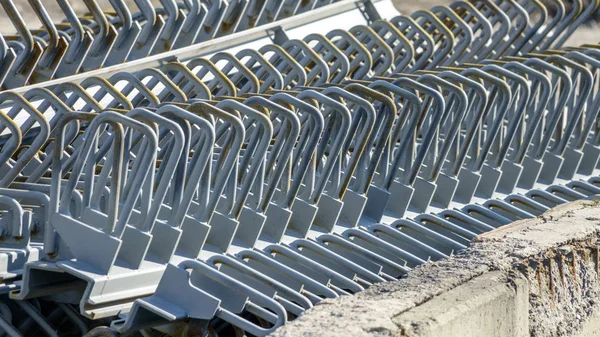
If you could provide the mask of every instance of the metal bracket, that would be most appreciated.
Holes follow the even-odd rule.
[[[284,44],[286,42],[290,40],[287,34],[284,29],[280,26],[278,26],[271,29],[267,31],[269,35],[269,37],[273,42],[274,43],[280,46]]]
[[[366,20],[367,20],[368,24],[370,24],[378,20],[381,20],[381,16],[374,5],[371,0],[364,0],[364,1],[357,3],[357,6]]]

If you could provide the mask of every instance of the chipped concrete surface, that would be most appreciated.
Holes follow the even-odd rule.
[[[587,319],[600,309],[600,285],[598,281],[597,240],[600,236],[600,206],[598,201],[586,200],[560,206],[536,218],[516,222],[480,236],[473,243],[465,252],[451,258],[427,264],[415,269],[405,278],[394,282],[375,285],[361,293],[333,300],[327,300],[307,312],[301,317],[278,330],[272,337],[320,336],[357,336],[403,336],[402,314],[486,273],[497,271],[506,274],[508,284],[512,278],[525,276],[529,281],[530,329],[531,336],[567,336],[582,330]],[[547,268],[543,265],[553,265]]]
[[[581,331],[586,321],[599,309],[600,297],[600,281],[598,273],[598,248],[565,246],[545,253],[542,258],[531,260],[523,271],[527,276],[530,286],[529,300],[530,308],[530,331],[532,337],[569,336],[576,332]]]
[[[415,336],[424,337],[485,336],[490,337],[525,337],[528,333],[528,282],[524,276],[520,275],[509,276],[502,272],[497,271],[486,273],[432,299],[394,318],[394,323],[400,328],[401,336],[411,337]]]

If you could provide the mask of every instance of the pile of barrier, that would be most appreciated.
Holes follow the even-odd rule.
[[[0,328],[8,336],[104,336],[108,335],[167,336],[265,336],[324,299],[353,294],[379,282],[393,281],[427,261],[441,259],[466,248],[476,235],[520,219],[534,217],[559,204],[600,193],[600,96],[600,45],[561,48],[577,27],[595,12],[600,3],[567,11],[561,0],[553,1],[560,10],[552,17],[540,1],[471,0],[356,26],[279,42],[233,53],[219,52],[207,57],[112,75],[0,93],[0,155],[3,165],[0,180],[1,277]],[[353,1],[365,5],[374,17],[372,2]],[[292,1],[272,1],[283,6]]]
[[[114,12],[103,11],[95,0],[82,0],[90,13],[79,18],[68,0],[56,0],[65,18],[64,22],[54,23],[41,0],[29,0],[29,10],[33,11],[43,25],[42,29],[30,30],[13,0],[2,0],[0,3],[17,31],[17,36],[0,36],[0,87],[11,89],[31,83],[37,83],[139,59],[222,37],[319,8],[334,2],[335,0],[284,1],[276,0],[187,0],[179,3],[175,0],[161,0],[163,8],[156,8],[150,0],[134,0],[140,12],[133,12],[123,0],[110,0]]]

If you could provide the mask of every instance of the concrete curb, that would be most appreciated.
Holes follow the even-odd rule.
[[[472,244],[468,250],[448,259],[430,263],[415,269],[406,278],[393,282],[375,285],[361,293],[323,302],[307,312],[301,317],[275,332],[273,337],[318,336],[415,336],[461,336],[578,336],[597,336],[594,317],[600,318],[600,296],[598,240],[600,236],[600,203],[595,200],[585,200],[559,206],[536,218],[516,222],[480,236]]]
[[[451,290],[441,294],[424,303],[413,308],[393,318],[393,322],[399,327],[402,336],[429,336],[433,337],[446,336],[528,336],[528,283],[525,277],[515,277],[508,279],[504,272],[492,271],[475,278]]]

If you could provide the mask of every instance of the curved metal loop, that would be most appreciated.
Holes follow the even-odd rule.
[[[331,177],[338,174],[336,166],[336,162],[340,159],[342,147],[346,140],[352,119],[349,111],[346,106],[324,95],[313,90],[306,90],[298,94],[297,98],[303,100],[314,100],[319,103],[325,122],[327,132],[323,133],[328,137],[323,137],[317,149],[317,167],[321,168],[319,176],[312,190],[307,190],[308,194],[304,197],[314,204],[317,204],[328,183],[329,179],[339,179],[340,177]],[[324,162],[322,159],[326,149],[327,147],[329,154]],[[330,135],[328,133],[335,130],[331,136],[332,140],[330,145],[328,144]],[[332,130],[328,128],[333,127],[335,128]]]
[[[270,298],[241,282],[199,261],[191,260],[185,260],[179,264],[179,268],[192,270],[190,277],[191,285],[195,284],[194,279],[198,280],[198,276],[206,277],[213,281],[219,288],[206,288],[207,291],[213,291],[213,295],[222,300],[220,308],[216,310],[215,316],[247,332],[257,336],[267,336],[287,321],[287,317],[284,307],[275,300]],[[228,302],[229,295],[231,291],[239,293],[248,298],[239,312],[230,311],[224,308],[232,306]],[[266,329],[238,315],[244,310],[251,312],[255,315],[263,318],[273,324],[273,327]],[[199,284],[199,290],[204,288]]]
[[[108,66],[122,63],[126,61],[133,48],[134,48],[135,42],[140,34],[141,30],[140,24],[134,20],[131,12],[123,0],[108,0],[114,9],[119,18],[120,28],[113,46],[106,59],[105,66]]]
[[[541,37],[543,37],[542,33],[544,30],[544,26],[547,24],[548,12],[546,8],[542,2],[538,0],[531,1],[524,1],[519,5],[527,11],[527,16],[530,18],[535,17],[536,19],[531,22],[532,24],[526,28],[524,32],[516,39],[510,49],[506,54],[509,55],[523,55],[523,51],[528,44],[534,47],[539,43]]]
[[[108,80],[113,86],[117,86],[121,82],[125,82],[127,91],[122,90],[121,93],[127,97],[134,107],[147,106],[158,106],[161,100],[150,90],[143,84],[141,80],[137,78],[134,74],[126,72],[120,72],[111,76]]]
[[[467,78],[469,70],[465,70],[461,75],[453,72],[445,71],[438,74],[439,77],[444,78],[453,82],[462,84],[472,92],[468,100],[469,106],[466,112],[467,125],[460,143],[460,149],[453,161],[450,169],[448,173],[452,177],[456,177],[463,165],[467,157],[469,151],[473,146],[476,134],[480,125],[483,125],[483,121],[488,103],[488,94],[485,88],[479,83]],[[479,150],[478,143],[474,145]],[[476,159],[480,156],[474,156]],[[498,118],[501,120],[503,116]],[[475,170],[478,171],[476,165]]]
[[[352,34],[368,49],[373,61],[372,72],[377,76],[388,73],[391,69],[394,62],[394,53],[391,47],[370,27],[361,25],[352,27],[349,31]]]
[[[449,8],[458,15],[468,24],[473,35],[473,39],[471,44],[458,61],[461,62],[481,60],[486,55],[480,55],[482,50],[484,50],[492,43],[493,29],[491,22],[472,4],[464,1],[457,1],[450,4]]]
[[[410,17],[398,16],[391,19],[390,22],[397,27],[399,31],[407,37],[413,46],[414,50],[418,51],[414,59],[414,64],[410,65],[409,72],[412,72],[423,69],[430,63],[430,59],[434,53],[434,42],[432,38],[415,20]]]
[[[448,7],[442,6],[438,6],[431,8],[431,13],[437,16],[441,22],[449,21],[453,23],[456,27],[452,30],[452,34],[455,38],[455,45],[451,54],[445,63],[449,65],[455,65],[460,59],[464,57],[466,51],[473,43],[473,33],[470,26],[458,15],[453,10]]]
[[[542,118],[548,102],[547,100],[540,100],[540,104],[537,104],[535,110],[530,113],[529,120],[525,134],[523,137],[522,142],[518,149],[511,154],[510,159],[518,164],[522,164],[535,133]],[[551,82],[544,74],[525,65],[515,62],[509,62],[504,65],[504,68],[519,73],[523,73],[536,79],[536,84],[533,88],[531,97],[534,98],[537,94],[541,97],[549,97],[551,90]],[[536,59],[532,59],[528,62],[535,64],[540,61]]]
[[[221,0],[206,0],[203,2],[208,2],[209,7],[206,14],[206,17],[203,23],[199,32],[194,41],[194,43],[198,43],[213,39],[217,34],[227,12],[230,5],[227,1]]]
[[[506,13],[511,23],[509,33],[505,42],[495,48],[500,54],[506,54],[510,50],[511,46],[520,36],[524,34],[525,29],[530,25],[528,12],[515,0],[496,0],[496,3],[504,13]]]
[[[407,71],[409,65],[414,62],[415,50],[408,38],[398,30],[398,28],[388,21],[381,20],[377,20],[369,26],[384,40],[386,44],[392,48],[394,55],[394,66],[391,71],[395,73]]]
[[[581,0],[573,0],[570,10],[557,24],[542,44],[540,49],[551,49],[562,46],[566,39],[572,34],[573,30],[571,27],[575,27],[582,22],[578,20],[578,19],[584,6]],[[597,6],[597,1],[592,5],[588,5],[588,7],[593,8]],[[589,10],[582,16],[586,16],[590,14]]]
[[[389,139],[390,138],[397,113],[396,106],[391,98],[378,92],[371,87],[366,87],[359,84],[350,84],[343,88],[345,90],[367,100],[370,105],[377,109],[375,119],[370,137],[365,147],[365,151],[361,159],[362,164],[355,176],[355,180],[353,190],[364,195],[371,184],[376,171],[379,166],[383,166],[387,168],[389,164],[388,160],[383,155]],[[357,101],[357,108],[363,108],[365,101]]]
[[[587,68],[560,55],[553,55],[546,58],[545,60],[571,69],[570,79],[573,79],[573,86],[578,88],[571,93],[571,98],[565,108],[568,110],[568,117],[565,112],[565,116],[568,120],[567,124],[562,131],[557,135],[559,138],[554,140],[554,145],[548,150],[562,156],[564,153],[586,109],[586,104],[591,94],[593,85],[593,75]],[[567,84],[564,88],[568,88]]]
[[[272,128],[276,121],[280,127],[278,128],[275,140],[270,144],[271,150],[265,161],[264,174],[265,178],[267,178],[266,189],[259,203],[258,210],[264,213],[269,205],[284,174],[284,172],[290,163],[285,163],[291,159],[292,151],[300,133],[300,121],[294,112],[275,102],[277,99],[296,102],[293,97],[285,94],[278,94],[269,100],[265,98],[257,96],[252,97],[244,101],[244,104],[251,107],[268,109]]]
[[[307,75],[303,67],[290,55],[280,46],[272,44],[268,44],[260,48],[259,52],[278,70],[283,77],[283,89],[292,89],[296,87],[305,86],[307,82]]]
[[[185,94],[183,89],[175,85],[174,81],[171,81],[164,73],[157,69],[149,68],[140,71],[136,73],[136,77],[141,81],[148,90],[157,96],[161,102],[183,102],[187,101],[187,97]],[[134,84],[128,83],[121,91],[125,93],[131,92],[133,90]],[[162,89],[159,91],[155,90],[158,88]]]
[[[299,192],[308,170],[315,170],[314,166],[315,162],[312,159],[318,144],[320,136],[323,131],[325,122],[322,114],[316,107],[297,98],[284,93],[277,93],[269,98],[276,103],[283,104],[288,104],[295,109],[300,118],[302,125],[300,129],[301,134],[296,137],[298,140],[295,151],[294,156],[290,158],[292,162],[293,170],[292,177],[290,177],[291,185],[283,181],[283,187],[280,188],[282,192],[286,193],[282,200],[283,206],[288,208],[292,206],[293,201]],[[293,125],[292,126],[289,134],[294,134]]]
[[[431,116],[431,120],[428,128],[426,134],[422,136],[423,141],[420,146],[414,158],[406,152],[416,137],[420,122],[420,118],[413,121],[409,130],[414,130],[411,132],[407,132],[404,139],[399,147],[399,151],[402,151],[402,155],[406,160],[413,159],[408,162],[410,166],[406,167],[402,180],[403,185],[412,186],[417,178],[422,165],[435,137],[433,137],[437,127],[440,123],[445,110],[445,102],[440,92],[421,83],[408,78],[401,77],[392,83],[401,87],[407,87],[423,93],[429,96],[431,101],[424,108],[428,109],[427,114]],[[424,79],[431,77],[436,78],[431,75],[423,75]]]
[[[219,167],[211,182],[212,188],[212,192],[207,205],[204,209],[199,209],[195,217],[206,223],[213,215],[217,207],[217,204],[222,197],[228,180],[232,183],[238,184],[238,155],[242,147],[245,137],[245,128],[240,118],[219,108],[204,102],[198,102],[191,105],[188,110],[201,116],[206,116],[210,119],[215,118],[220,120],[224,123],[221,128],[227,127],[227,132],[216,133],[216,140],[223,137],[227,141],[221,146],[225,151],[220,151],[219,156],[215,161]],[[224,214],[229,214],[233,208],[235,194],[226,199],[228,204],[222,207],[226,210]],[[229,104],[230,100],[224,100],[218,104],[225,105]]]
[[[467,69],[461,73],[466,76],[474,76],[491,84],[492,88],[491,96],[489,101],[490,105],[486,107],[484,117],[487,125],[486,136],[483,142],[477,150],[477,157],[475,155],[472,168],[477,172],[480,172],[485,163],[489,153],[501,153],[504,151],[499,147],[503,146],[508,147],[510,143],[502,143],[500,134],[510,107],[511,102],[513,102],[513,94],[510,87],[506,82],[495,76],[489,74],[485,72],[487,66],[480,69]],[[517,121],[522,120],[514,116],[510,116]],[[504,158],[497,157],[500,162]]]
[[[389,167],[382,165],[379,172],[381,178],[381,184],[386,191],[389,191],[404,157],[407,156],[406,152],[412,139],[410,130],[415,130],[420,119],[421,106],[423,102],[416,94],[386,81],[378,80],[370,84],[369,87],[375,90],[382,91],[395,96],[395,100],[401,105],[400,114],[394,121],[395,125],[389,140],[389,144],[394,147],[393,156]]]
[[[596,119],[600,111],[600,101],[593,97],[589,96],[588,104],[586,109],[584,126],[581,129],[577,130],[577,134],[573,143],[575,148],[579,150],[583,149],[584,145]],[[572,60],[591,65],[595,74],[599,68],[600,70],[600,63],[599,59],[594,59],[583,53],[577,52],[569,52],[563,56]],[[600,56],[599,52],[597,56]]]
[[[465,92],[459,87],[449,82],[435,76],[429,75],[424,75],[419,77],[418,81],[424,84],[428,84],[438,86],[447,90],[451,93],[450,98],[446,106],[446,110],[438,122],[432,120],[432,124],[427,127],[427,138],[430,133],[433,138],[437,138],[437,135],[431,134],[433,132],[437,134],[440,123],[444,120],[451,118],[452,122],[445,131],[443,144],[440,152],[435,151],[431,158],[433,161],[427,171],[426,179],[430,181],[435,181],[441,171],[443,165],[450,150],[452,144],[460,129],[460,125],[464,119],[468,104],[468,99]],[[452,102],[452,99],[456,99],[458,102]],[[455,113],[451,112],[455,109]]]
[[[280,303],[287,311],[298,315],[309,309],[313,306],[309,300],[299,292],[272,278],[251,268],[249,265],[236,258],[229,256],[219,255],[210,259],[208,263],[212,264],[222,272],[234,278],[238,281],[243,281],[240,277],[246,278],[251,282],[256,282],[264,286],[252,287]]]
[[[263,93],[269,90],[282,90],[284,87],[284,80],[281,73],[270,63],[266,60],[260,52],[254,50],[246,49],[237,53],[235,56],[237,58],[243,63],[246,68],[250,69],[261,83],[259,92]],[[245,86],[240,90],[245,91],[249,90]],[[239,79],[235,78],[235,82]],[[240,74],[238,77],[243,75]]]
[[[489,58],[490,59],[496,59],[502,55],[496,51],[496,47],[503,45],[508,45],[507,41],[510,41],[509,33],[511,28],[510,19],[492,0],[478,0],[471,3],[487,17],[492,27],[497,27],[492,37],[492,41],[487,47],[487,48],[479,52],[481,59]]]
[[[58,66],[65,55],[68,47],[68,43],[66,39],[58,34],[58,30],[54,24],[52,19],[48,13],[40,0],[28,0],[30,5],[40,21],[41,21],[48,36],[48,40],[42,56],[34,72],[31,76],[31,82],[34,83],[46,81],[53,78]]]
[[[245,250],[237,254],[238,257],[243,260],[264,265],[268,268],[276,269],[278,273],[279,273],[297,280],[302,283],[303,287],[301,291],[303,295],[310,298],[313,303],[320,301],[320,298],[336,298],[340,296],[325,284],[320,283],[316,280],[309,277],[290,267],[271,258],[265,253],[254,250]],[[272,273],[273,277],[277,277],[276,274]]]
[[[193,123],[198,129],[194,134],[194,140],[190,137],[186,137],[184,147],[188,153],[194,153],[189,161],[185,156],[182,156],[179,164],[178,171],[172,183],[172,189],[177,189],[181,186],[185,185],[179,194],[173,192],[173,199],[169,203],[173,210],[171,215],[170,224],[176,227],[181,227],[187,214],[195,194],[204,194],[208,197],[210,186],[206,186],[202,180],[206,176],[210,182],[210,160],[213,154],[213,149],[216,137],[214,127],[210,121],[200,116],[178,107],[171,105],[165,105],[157,110],[156,113],[166,118],[173,119],[181,125],[188,125]],[[199,203],[205,207],[206,203],[199,200]],[[191,133],[191,128],[187,128]],[[185,136],[190,136],[189,133]]]
[[[202,82],[206,84],[213,96],[222,96],[237,97],[237,90],[234,84],[220,69],[216,67],[214,63],[207,59],[201,58],[196,58],[187,63],[186,67],[190,69]],[[183,91],[187,91],[185,87]]]
[[[88,136],[84,140],[66,185],[61,197],[58,211],[62,214],[69,214],[68,209],[70,202],[70,195],[76,186],[85,168],[86,172],[84,179],[90,188],[94,177],[93,171],[98,155],[91,152],[97,145],[97,138],[100,134],[102,124],[109,124],[113,131],[107,143],[113,146],[107,157],[107,163],[103,166],[93,189],[89,188],[84,190],[84,207],[98,212],[98,205],[102,189],[109,180],[111,186],[120,186],[123,178],[123,166],[124,150],[123,143],[125,135],[123,125],[143,134],[147,145],[142,155],[138,158],[140,171],[132,177],[132,181],[122,202],[119,193],[110,193],[107,211],[103,223],[96,224],[104,231],[117,237],[121,237],[125,230],[125,226],[137,200],[140,189],[145,179],[148,175],[155,159],[155,154],[158,147],[158,139],[152,128],[114,111],[104,111],[92,120],[85,132]],[[63,176],[60,168],[53,177],[53,181],[58,181],[56,186],[60,188],[58,177]],[[60,157],[54,156],[53,174],[55,165],[61,165],[57,161]],[[107,173],[109,167],[113,167],[114,171],[109,178]],[[121,207],[117,206],[122,203]]]
[[[305,42],[329,65],[329,69],[330,77],[328,78],[328,82],[336,84],[341,82],[347,77],[350,72],[350,62],[343,52],[328,39],[324,36],[319,34],[309,34],[302,40]]]
[[[327,62],[318,55],[305,41],[299,40],[288,40],[281,45],[282,49],[286,51],[292,59],[297,61],[297,62],[303,69],[307,69],[306,76],[305,85],[317,86],[326,84],[330,76],[330,74]]]
[[[43,114],[51,114],[48,119],[52,138],[57,133],[56,126],[58,122],[67,112],[72,111],[69,107],[49,90],[40,88],[34,88],[25,93],[23,97],[30,102],[41,98],[44,101],[36,108]],[[35,167],[31,167],[31,170],[25,170],[24,173],[28,175],[26,182],[31,183],[38,182],[46,172],[47,173],[52,163],[53,151],[57,151],[55,147],[49,145],[55,145],[54,141],[45,144],[46,147],[45,158],[40,162],[35,163]],[[65,135],[65,144],[71,144],[76,138],[80,129],[80,125],[77,120],[67,126],[67,131]],[[29,129],[34,126],[35,121],[29,120],[22,124],[24,128]],[[68,150],[63,148],[62,151]],[[27,166],[33,166],[31,164]]]
[[[104,109],[82,86],[74,83],[66,82],[58,85],[52,89],[52,92],[74,111],[91,111],[98,112]]]
[[[365,149],[370,150],[369,144],[372,144],[369,140],[375,126],[376,116],[375,108],[366,100],[346,90],[335,87],[330,87],[322,91],[322,94],[340,101],[345,101],[352,115],[351,123],[348,129],[348,135],[341,150],[341,158],[348,158],[341,163],[343,172],[341,177],[336,175],[331,180],[327,192],[330,196],[341,200],[344,196],[352,178],[356,171],[359,165]],[[363,175],[369,172],[362,170],[357,173],[357,181],[360,186],[359,191],[364,193],[368,185],[369,179]],[[363,168],[367,168],[369,164],[365,164]],[[367,163],[367,159],[362,163]],[[364,92],[369,90],[361,90]]]
[[[99,104],[109,109],[117,109],[130,110],[134,108],[132,103],[114,86],[106,79],[99,77],[89,77],[80,83],[80,86],[87,92],[93,91],[93,87],[99,87],[92,98]]]
[[[562,0],[554,0],[543,3],[546,8],[547,12],[552,12],[551,19],[544,25],[542,30],[533,41],[533,42],[529,48],[526,46],[523,51],[523,55],[527,52],[538,51],[547,49],[544,45],[549,38],[549,37],[560,22],[564,20],[566,13],[566,9],[564,4]]]
[[[139,120],[151,125],[156,124],[162,129],[168,130],[171,140],[168,144],[168,154],[162,158],[158,173],[156,178],[159,182],[157,186],[152,186],[155,179],[153,169],[150,169],[144,183],[144,188],[148,189],[144,194],[149,199],[141,203],[141,214],[143,218],[136,227],[145,232],[152,232],[154,225],[164,201],[170,184],[176,183],[173,179],[177,169],[177,165],[180,164],[180,158],[184,156],[185,142],[183,131],[178,124],[162,116],[171,109],[168,105],[162,107],[155,113],[145,109],[134,109],[125,114],[135,120]],[[138,151],[142,152],[146,147],[150,147],[145,138]],[[132,139],[132,145],[138,143],[143,138],[142,134],[137,134],[137,139]],[[135,165],[131,171],[132,176],[136,170]],[[122,192],[128,193],[127,185]]]
[[[117,30],[108,20],[105,14],[95,0],[83,0],[84,3],[93,17],[97,32],[93,37],[93,41],[88,54],[81,66],[81,70],[88,71],[100,68],[104,65],[117,39]]]
[[[68,2],[67,0],[57,0],[60,7],[70,24],[73,31],[73,35],[69,41],[68,48],[64,57],[59,64],[55,74],[57,77],[61,77],[77,73],[87,56],[93,42],[93,38],[89,32],[85,30],[74,10]]]
[[[22,96],[10,91],[0,92],[0,105],[4,106],[9,102],[13,103],[12,107],[7,115],[10,119],[14,120],[21,112],[25,112],[28,116],[21,127],[21,133],[24,137],[34,123],[39,127],[37,134],[25,152],[21,154],[17,160],[11,164],[10,170],[6,172],[0,181],[0,186],[7,187],[19,176],[27,164],[29,163],[48,140],[50,133],[50,125],[47,119],[28,101]],[[0,133],[6,128],[11,128],[11,124],[7,123],[8,124],[0,126]]]
[[[7,216],[9,220],[8,231],[4,230],[4,234],[17,240],[12,241],[9,237],[6,243],[8,247],[29,248],[31,242],[40,243],[40,237],[46,237],[45,231],[49,231],[48,222],[51,214],[49,209],[50,203],[49,197],[43,193],[35,191],[16,189],[12,187],[10,188],[0,188],[0,196],[7,198],[2,203],[8,208],[12,209],[11,214],[2,214]],[[34,206],[36,208],[32,211],[32,218],[23,217],[23,204],[26,207]],[[13,199],[17,204],[21,210],[13,206]],[[39,226],[34,226],[36,221]],[[26,223],[28,219],[31,223]],[[21,213],[19,217],[17,213]]]
[[[23,48],[19,51],[13,65],[10,69],[11,73],[6,77],[3,84],[4,88],[15,88],[20,87],[28,83],[29,79],[40,59],[42,57],[43,49],[39,42],[35,41],[24,20],[12,0],[2,0],[0,3],[2,6],[19,34],[19,40]]]
[[[258,78],[247,67],[242,64],[238,58],[229,53],[223,52],[219,52],[212,56],[210,60],[235,86],[235,91],[238,95],[245,94],[258,94],[260,89],[260,84]],[[215,96],[224,96],[223,89],[215,94]],[[220,66],[221,61],[227,62],[222,66]]]
[[[373,59],[367,48],[362,44],[350,33],[339,29],[329,31],[326,36],[329,39],[336,45],[336,47],[343,51],[347,58],[350,60],[349,77],[353,79],[362,79],[367,77],[373,67]]]
[[[133,60],[149,56],[154,49],[166,25],[163,16],[159,15],[153,4],[148,0],[135,0],[136,5],[140,10],[139,14],[140,18],[136,18],[136,22],[144,22],[140,26],[141,29],[132,49],[129,53],[127,57],[128,60]]]
[[[270,245],[264,249],[265,253],[275,257],[279,255],[283,256],[292,262],[288,264],[292,266],[295,264],[304,266],[313,273],[321,274],[325,276],[314,280],[325,283],[327,286],[334,289],[339,294],[348,294],[363,291],[365,288],[354,280],[336,271],[326,267],[303,256],[295,249],[282,245]]]
[[[556,105],[550,106],[549,116],[545,118],[550,121],[546,125],[546,131],[541,139],[532,150],[536,159],[541,159],[549,145],[555,130],[559,124],[560,119],[564,116],[564,108],[566,105],[570,95],[572,94],[571,89],[573,85],[569,74],[565,71],[545,61],[540,60],[539,62],[533,63],[531,62],[535,59],[529,59],[523,63],[527,65],[537,66],[542,69],[549,72],[554,75],[553,84],[556,89],[557,82],[560,81],[562,89]]]
[[[596,12],[600,6],[600,1],[596,0],[592,0],[591,3],[588,3],[583,6],[584,10],[577,16],[569,26],[566,32],[563,33],[558,40],[554,42],[552,49],[561,48],[565,43],[573,34],[577,28],[588,21]]]
[[[247,145],[239,161],[239,172],[238,176],[239,192],[236,197],[235,202],[231,211],[232,216],[237,219],[241,213],[250,191],[255,183],[259,189],[253,191],[257,199],[262,200],[262,190],[264,183],[264,174],[259,174],[263,167],[268,147],[273,135],[273,126],[268,116],[252,108],[257,105],[262,106],[266,103],[271,109],[274,105],[266,99],[255,96],[244,101],[244,104],[231,100],[226,100],[219,102],[216,106],[230,113],[234,112],[240,114],[243,122],[247,131]]]
[[[175,0],[161,0],[161,3],[166,14],[166,18],[164,27],[160,33],[158,40],[151,51],[152,54],[156,54],[172,50],[176,44],[180,36],[181,31],[186,19],[186,15],[182,9],[180,9]]]
[[[480,70],[495,74],[509,79],[515,82],[521,90],[513,91],[514,92],[520,92],[518,105],[513,101],[511,105],[513,106],[510,116],[511,121],[505,133],[506,135],[504,139],[502,139],[500,148],[496,154],[492,156],[492,162],[494,163],[494,167],[499,168],[504,160],[505,160],[512,145],[516,148],[522,146],[522,133],[517,138],[518,128],[524,128],[524,123],[527,110],[527,105],[529,101],[531,92],[531,87],[526,78],[499,66],[495,65],[487,65]],[[482,165],[481,160],[478,164]],[[490,80],[494,80],[494,78],[489,78]],[[479,74],[478,72],[473,72]]]
[[[199,99],[210,100],[212,97],[210,90],[207,85],[198,79],[187,67],[180,63],[176,62],[172,62],[164,65],[160,68],[179,88],[185,88],[189,91],[184,91],[185,95],[190,99],[194,98]],[[180,81],[175,81],[176,78]]]
[[[434,45],[435,51],[430,63],[423,69],[432,69],[439,65],[447,65],[451,64],[451,54],[454,53],[455,38],[451,31],[432,13],[424,10],[420,10],[410,14],[416,23],[425,28],[425,30],[432,38]]]
[[[4,132],[8,131],[8,135],[10,135],[7,140],[3,145],[0,151],[0,159],[2,163],[9,163],[10,159],[18,150],[22,143],[23,135],[19,126],[16,122],[1,110],[0,111],[0,119],[3,131]]]
[[[184,4],[187,8],[187,13],[181,29],[179,37],[173,46],[174,49],[192,45],[195,41],[200,31],[203,26],[207,16],[207,9],[205,4],[200,0],[190,0],[188,1],[184,1]]]

